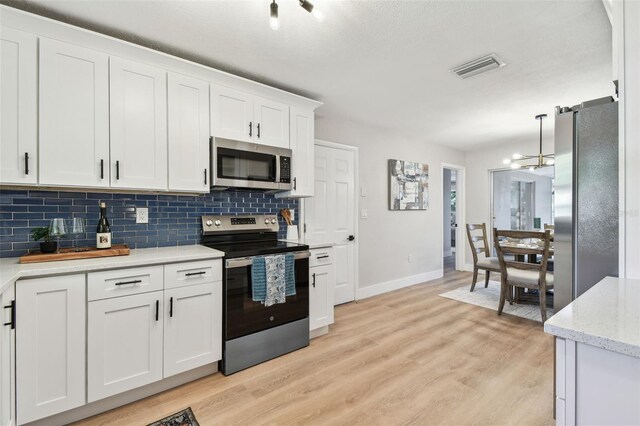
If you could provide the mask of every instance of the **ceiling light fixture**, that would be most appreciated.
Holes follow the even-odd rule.
[[[300,6],[308,12],[310,13],[320,22],[324,21],[325,17],[325,15],[319,10],[310,2],[306,0],[299,0],[299,2]]]
[[[324,21],[325,15],[319,10],[310,2],[306,0],[299,0],[300,6],[305,10],[310,13],[320,22]],[[278,12],[278,5],[275,0],[272,0],[270,7],[270,27],[274,30],[278,30],[280,26]]]
[[[278,30],[280,25],[279,23],[278,14],[278,6],[275,0],[273,0],[272,4],[270,6],[270,27],[274,30]]]
[[[532,171],[544,167],[551,166],[555,164],[554,154],[548,154],[544,155],[542,151],[542,120],[547,117],[547,114],[541,114],[534,117],[540,121],[539,151],[538,155],[522,155],[517,153],[513,154],[512,159],[503,159],[503,164],[508,165],[513,169],[527,168]],[[536,160],[535,164],[530,160]]]

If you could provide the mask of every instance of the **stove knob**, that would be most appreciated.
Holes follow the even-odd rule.
[[[215,227],[216,225],[217,227],[221,225],[221,221],[219,220],[217,220],[213,223],[215,223]]]
[[[205,222],[206,226],[210,227],[212,224],[213,223],[212,220],[208,220]]]
[[[270,221],[267,217],[264,222],[266,225],[269,225]]]
[[[276,219],[274,218],[271,219],[271,224],[276,224]]]

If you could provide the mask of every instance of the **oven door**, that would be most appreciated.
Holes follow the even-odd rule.
[[[272,190],[283,189],[280,180],[280,157],[290,155],[291,150],[219,138],[215,138],[212,147],[211,169],[213,172],[212,187],[250,188]]]
[[[251,272],[252,258],[227,259],[225,263],[224,292],[224,326],[225,340],[227,341],[308,317],[309,311],[309,251],[295,252],[295,277],[296,295],[286,297],[286,302],[266,307],[261,303],[252,301],[252,289]]]

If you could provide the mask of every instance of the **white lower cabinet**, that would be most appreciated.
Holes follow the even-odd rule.
[[[162,379],[163,317],[163,291],[152,292],[88,302],[88,403],[119,393],[151,383]]]
[[[56,414],[85,404],[85,346],[86,327],[85,313],[86,301],[85,286],[86,278],[84,274],[77,274],[53,277],[19,280],[16,285],[16,340],[17,416],[18,424],[22,424]]]
[[[335,275],[335,265],[333,247],[318,249],[311,250],[309,274],[310,290],[309,298],[310,304],[309,310],[310,326],[310,330],[314,330],[331,325],[334,321],[334,292],[336,276]]]
[[[15,409],[15,324],[14,320],[15,310],[15,288],[12,284],[4,293],[0,294],[0,309],[2,307],[0,336],[0,426],[12,426],[16,424]]]
[[[165,291],[164,326],[164,377],[171,376],[221,359],[222,330],[221,325],[222,311],[221,283],[208,283],[170,289]]]

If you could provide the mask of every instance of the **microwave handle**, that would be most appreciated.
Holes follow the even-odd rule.
[[[280,182],[281,172],[281,156],[279,155],[275,155],[276,165],[276,171],[275,182],[278,183]]]

